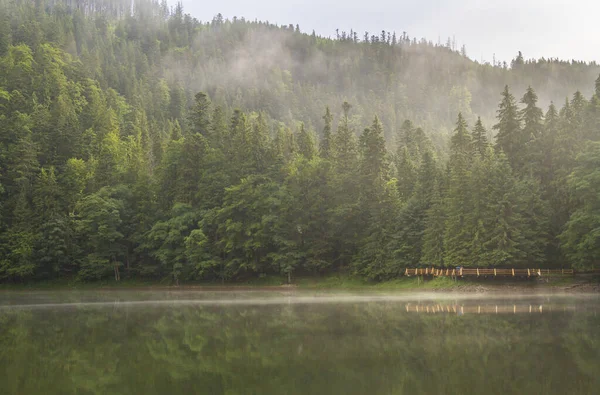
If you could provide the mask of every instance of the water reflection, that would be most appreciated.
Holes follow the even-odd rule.
[[[255,293],[190,295],[186,294],[119,295],[99,294],[69,295],[0,295],[4,306],[0,308],[0,394],[313,394],[450,394],[525,394],[595,394],[600,382],[599,299],[558,297],[458,298],[454,295],[412,295],[407,297],[390,295],[273,295],[267,298]]]
[[[598,312],[598,307],[594,305],[582,304],[579,305],[575,304],[570,305],[558,304],[500,304],[474,304],[470,305],[460,304],[447,304],[441,303],[415,304],[407,303],[405,307],[407,313],[425,313],[429,314],[450,313],[461,315],[468,314],[535,314],[563,312]]]

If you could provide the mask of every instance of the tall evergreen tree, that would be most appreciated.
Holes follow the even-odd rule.
[[[446,264],[450,266],[466,265],[469,259],[471,234],[467,224],[467,216],[472,208],[471,195],[469,188],[469,182],[471,162],[471,137],[468,131],[466,122],[460,113],[459,114],[454,133],[451,139],[450,156],[450,177],[447,198],[447,218],[444,241],[446,252]]]
[[[327,106],[325,114],[323,118],[325,125],[323,129],[322,136],[319,146],[320,151],[320,156],[325,159],[329,159],[331,151],[332,133],[332,127],[333,117],[330,111],[329,106]]]
[[[472,137],[472,141],[473,149],[474,153],[482,157],[486,154],[487,148],[489,144],[487,135],[487,131],[483,125],[482,121],[480,116],[477,121],[471,135]]]
[[[306,158],[310,160],[316,155],[317,150],[315,146],[315,140],[314,136],[312,132],[306,129],[303,123],[301,122],[297,140],[298,144],[298,152]]]
[[[436,182],[432,191],[431,206],[426,212],[425,223],[425,228],[423,236],[423,249],[421,259],[421,263],[428,266],[433,265],[437,267],[446,267],[445,260],[444,234],[446,227],[446,206],[443,198],[440,193],[438,183]]]
[[[523,170],[531,176],[541,177],[542,163],[544,154],[543,149],[543,111],[537,105],[538,97],[534,90],[529,86],[521,101],[525,106],[520,113],[523,128],[521,132],[523,135],[523,141],[526,145],[526,154],[527,158],[523,158],[523,165],[528,169]]]
[[[597,268],[600,257],[600,205],[598,191],[600,187],[599,183],[600,179],[599,173],[600,165],[600,143],[595,142],[588,145],[585,151],[578,157],[577,166],[569,182],[578,201],[578,206],[565,225],[563,232],[560,236],[561,246],[567,257],[576,268],[587,269]]]
[[[523,150],[526,142],[523,137],[519,115],[519,111],[514,97],[510,92],[507,85],[502,93],[502,100],[500,103],[497,117],[498,123],[492,128],[497,131],[496,140],[496,149],[505,153],[513,169],[519,170],[523,167],[524,154]]]

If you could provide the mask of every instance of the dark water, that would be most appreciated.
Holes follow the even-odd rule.
[[[214,293],[87,292],[83,293],[0,293],[0,394],[595,394],[600,393],[600,298],[596,296],[538,296],[481,298],[437,295],[382,296],[316,295],[308,293]]]

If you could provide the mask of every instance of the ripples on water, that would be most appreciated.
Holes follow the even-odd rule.
[[[112,292],[0,293],[0,394],[373,394],[595,394],[600,386],[600,300],[599,296],[513,295],[504,297],[448,294],[407,294],[383,295],[318,294],[307,292]]]

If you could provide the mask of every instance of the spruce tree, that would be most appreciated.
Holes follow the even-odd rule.
[[[542,174],[542,163],[544,159],[543,134],[543,111],[536,105],[538,98],[534,90],[530,86],[521,100],[525,106],[520,113],[523,128],[521,132],[523,135],[523,141],[526,145],[525,153],[526,157],[522,159],[523,171],[531,177],[535,176],[539,179]]]
[[[542,191],[538,180],[527,177],[518,182],[515,189],[517,195],[518,209],[522,227],[521,234],[521,239],[519,247],[523,254],[522,261],[515,261],[523,266],[532,265],[539,268],[545,266],[547,247],[549,240],[549,225],[550,207],[547,201],[542,199]]]
[[[588,145],[585,150],[577,159],[577,165],[569,181],[571,187],[578,202],[577,207],[565,225],[564,230],[560,236],[561,246],[566,256],[574,267],[581,269],[597,269],[600,258],[600,198],[598,192],[600,188],[600,142],[593,142]]]
[[[469,184],[471,161],[471,137],[467,129],[467,123],[459,112],[454,134],[451,139],[451,146],[449,167],[450,171],[449,187],[447,197],[447,216],[444,242],[446,253],[446,265],[456,266],[469,264],[471,236],[470,231],[467,225],[467,218],[472,208],[471,193],[469,189]]]
[[[490,209],[485,218],[485,223],[487,234],[483,243],[484,252],[480,257],[480,261],[490,266],[499,267],[504,267],[523,262],[525,255],[520,249],[520,243],[523,237],[522,232],[522,221],[518,209],[518,196],[515,190],[516,181],[506,157],[502,152],[496,156],[489,178],[489,195]]]
[[[417,180],[418,168],[411,158],[408,147],[404,146],[399,151],[394,158],[397,171],[399,197],[403,202],[407,202],[413,195]]]
[[[519,116],[519,111],[514,97],[510,92],[507,84],[502,94],[502,99],[499,106],[497,118],[499,122],[492,128],[497,131],[496,140],[496,149],[505,153],[512,168],[518,171],[522,168],[524,157],[524,152],[525,142],[523,138]]]
[[[425,229],[423,235],[423,246],[421,259],[421,263],[428,266],[433,265],[437,267],[445,267],[445,261],[444,235],[446,226],[446,206],[443,198],[440,193],[440,189],[436,180],[432,191],[431,202],[431,207],[426,211],[425,222]]]
[[[192,133],[198,133],[209,139],[211,138],[211,131],[210,108],[211,104],[210,100],[206,94],[202,92],[200,92],[195,95],[195,102],[189,113],[190,131]]]
[[[383,130],[383,126],[376,115],[370,128],[366,128],[360,138],[361,158],[361,172],[364,178],[364,183],[375,186],[378,181],[382,181],[387,167],[386,155],[387,155]]]
[[[477,121],[471,135],[472,137],[472,144],[474,153],[482,157],[484,156],[487,150],[489,144],[487,135],[487,131],[483,125],[482,121],[480,116]]]
[[[330,157],[331,146],[332,132],[332,125],[333,117],[330,111],[329,107],[327,105],[325,114],[323,118],[325,125],[323,129],[322,136],[319,146],[319,153],[322,158],[327,159]]]
[[[307,159],[311,160],[316,155],[317,151],[315,145],[315,141],[314,134],[310,131],[306,130],[304,123],[301,123],[299,129],[297,140],[298,146],[298,152],[302,155]]]

